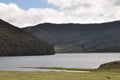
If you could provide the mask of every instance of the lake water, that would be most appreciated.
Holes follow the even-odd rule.
[[[63,67],[78,68],[96,68],[100,66],[100,64],[102,64],[108,62],[119,60],[120,60],[120,54],[118,53],[109,53],[111,54],[107,53],[105,54],[101,53],[97,54],[98,53],[92,54],[87,53],[89,54],[84,53],[86,54],[65,54],[61,53],[63,54],[59,54],[48,56],[28,56],[12,57],[0,57],[0,70],[10,70],[25,71],[33,71],[37,70],[36,71],[39,69],[34,69],[20,68],[21,67],[40,67],[38,66],[43,67]]]

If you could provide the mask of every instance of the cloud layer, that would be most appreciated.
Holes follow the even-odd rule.
[[[120,0],[91,0],[93,1],[87,0],[48,0],[48,4],[52,4],[53,6],[58,8],[59,9],[47,8],[30,8],[30,9],[26,11],[20,8],[14,3],[7,4],[3,3],[0,3],[0,18],[9,22],[14,25],[19,26],[17,27],[22,27],[34,25],[41,23],[47,22],[56,23],[98,23],[112,21],[116,20],[120,20]]]

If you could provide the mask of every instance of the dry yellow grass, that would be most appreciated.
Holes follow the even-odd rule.
[[[120,80],[120,72],[114,71],[108,72],[110,71],[98,71],[94,72],[80,73],[75,73],[59,72],[24,72],[8,71],[0,71],[0,80]]]

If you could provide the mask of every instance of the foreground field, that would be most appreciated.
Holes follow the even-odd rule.
[[[115,62],[111,62],[103,64],[97,69],[89,69],[73,68],[69,68],[53,67],[37,67],[40,69],[48,69],[63,70],[74,70],[81,71],[79,70],[86,71],[90,71],[88,72],[70,72],[72,73],[68,72],[25,72],[9,71],[0,71],[0,80],[120,80],[120,61],[113,61]]]
[[[120,71],[97,71],[93,72],[81,73],[74,73],[58,72],[23,72],[7,71],[0,71],[0,80],[120,80]]]

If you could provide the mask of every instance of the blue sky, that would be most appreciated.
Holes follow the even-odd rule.
[[[13,3],[17,4],[20,8],[27,10],[30,8],[49,8],[53,6],[49,4],[48,5],[47,0],[0,0],[0,2],[7,3],[8,4],[9,3]]]

